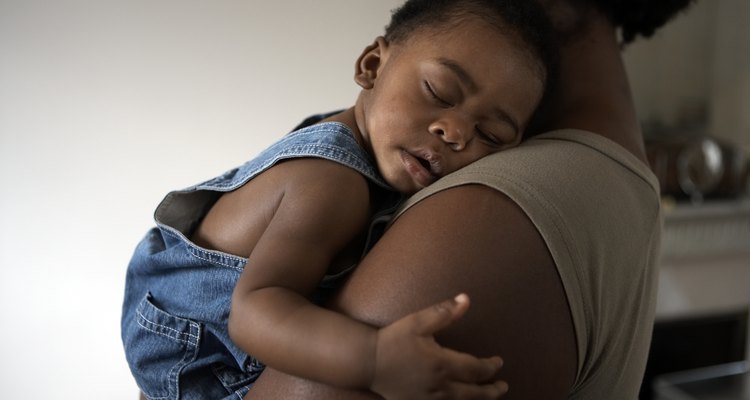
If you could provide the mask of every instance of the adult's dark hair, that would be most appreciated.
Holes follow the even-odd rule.
[[[661,27],[696,0],[593,0],[596,4],[609,18],[615,26],[621,28],[622,40],[624,44],[630,43],[639,36],[650,37]]]
[[[557,52],[553,39],[551,25],[543,8],[534,1],[526,0],[409,0],[393,11],[390,23],[386,26],[385,37],[389,42],[401,42],[407,40],[415,31],[427,27],[436,28],[453,26],[469,15],[480,17],[495,27],[502,33],[519,40],[520,47],[528,51],[539,63],[547,83],[556,74]]]
[[[568,38],[577,35],[585,26],[587,20],[586,16],[587,12],[594,8],[603,13],[620,31],[622,44],[626,45],[634,41],[639,37],[647,38],[652,36],[656,31],[676,16],[697,0],[564,0],[561,4],[559,0],[539,0],[544,7],[553,7],[565,4],[578,10],[571,15],[572,19],[559,21],[556,28],[561,40],[564,41]]]

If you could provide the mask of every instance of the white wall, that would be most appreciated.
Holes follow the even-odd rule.
[[[125,268],[134,245],[152,224],[152,211],[165,192],[215,175],[246,160],[309,114],[350,106],[358,90],[352,80],[355,57],[386,25],[389,13],[401,0],[244,1],[236,0],[0,0],[0,325],[0,399],[136,399],[138,393],[127,369],[119,338],[119,318]]]

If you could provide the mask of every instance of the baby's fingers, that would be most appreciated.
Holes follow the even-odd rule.
[[[432,336],[435,333],[445,328],[465,313],[469,306],[469,297],[465,294],[460,294],[454,298],[441,302],[405,317],[403,321],[408,320],[411,327],[410,331],[418,335]]]
[[[444,348],[446,355],[445,363],[447,370],[447,376],[448,380],[466,383],[480,383],[492,381],[501,368],[503,364],[501,357],[477,358],[472,355],[458,352]]]
[[[508,386],[506,382],[502,381],[497,381],[492,383],[483,385],[478,385],[456,382],[450,383],[446,388],[446,396],[441,396],[442,398],[472,400],[485,400],[498,399],[508,392]]]

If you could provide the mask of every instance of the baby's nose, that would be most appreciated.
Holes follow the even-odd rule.
[[[458,115],[451,118],[443,118],[433,123],[430,127],[430,131],[441,138],[453,151],[460,151],[464,150],[473,137],[473,129],[470,123],[463,121]]]

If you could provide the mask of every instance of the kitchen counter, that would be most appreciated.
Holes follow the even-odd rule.
[[[750,400],[750,370],[747,362],[738,362],[663,375],[656,379],[654,386],[657,400]]]

